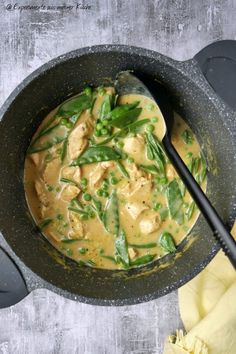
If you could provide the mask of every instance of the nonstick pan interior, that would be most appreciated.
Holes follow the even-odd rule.
[[[193,75],[193,81],[190,77],[191,65],[185,65],[186,75],[176,62],[150,51],[125,47],[97,47],[90,50],[81,50],[70,53],[46,65],[34,73],[14,92],[2,110],[3,117],[0,127],[0,196],[1,200],[0,213],[0,228],[6,240],[19,258],[35,273],[55,287],[54,291],[60,293],[66,290],[67,296],[73,298],[75,294],[78,300],[98,304],[114,305],[130,304],[149,300],[167,293],[183,284],[203,268],[217,251],[218,247],[206,222],[200,217],[187,239],[181,245],[176,255],[168,256],[145,267],[126,271],[112,271],[78,267],[76,263],[64,258],[39,234],[29,214],[24,195],[23,172],[25,153],[32,136],[40,123],[47,113],[65,99],[81,91],[86,84],[97,86],[110,83],[120,70],[134,70],[162,82],[171,93],[173,105],[187,121],[197,136],[211,169],[208,175],[208,196],[225,222],[230,225],[235,215],[234,206],[236,198],[233,194],[236,182],[235,167],[235,136],[229,131],[233,119],[231,115],[224,116],[217,103],[210,99],[207,90],[202,90],[200,83],[204,80]]]

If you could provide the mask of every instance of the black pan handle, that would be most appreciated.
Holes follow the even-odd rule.
[[[172,144],[167,134],[162,141],[165,148],[167,154],[170,160],[173,164],[182,180],[207,221],[212,230],[215,237],[220,244],[225,253],[228,257],[235,269],[236,269],[236,243],[232,236],[223,223],[221,219],[216,211],[206,196],[203,192],[198,184],[184,163]]]
[[[26,284],[22,274],[19,268],[16,264],[12,259],[2,247],[0,247],[0,305],[0,309],[14,305],[20,301],[29,294],[28,292]]]
[[[216,93],[234,110],[236,110],[236,97],[235,93],[236,73],[236,40],[221,40],[213,43],[209,45],[196,54],[194,58],[197,62],[203,74],[208,82]]]

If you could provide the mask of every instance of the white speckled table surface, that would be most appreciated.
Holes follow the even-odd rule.
[[[0,0],[0,103],[1,105],[10,93],[27,75],[47,61],[65,52],[85,46],[106,43],[137,45],[155,50],[179,60],[184,60],[191,57],[202,48],[213,41],[220,39],[236,39],[236,0],[201,0],[197,1],[185,0],[128,0],[93,0],[83,3],[91,9],[83,9],[74,1],[46,0],[20,1]],[[115,308],[99,307],[77,303],[58,296],[46,290],[42,289],[33,292],[21,302],[10,308],[0,310],[0,354],[72,354],[76,353],[83,354],[122,354],[162,353],[165,336],[182,326],[178,311],[177,293],[173,293],[154,301],[138,305]],[[37,7],[29,9],[26,5],[33,5]],[[64,5],[68,6],[60,9],[55,7]]]

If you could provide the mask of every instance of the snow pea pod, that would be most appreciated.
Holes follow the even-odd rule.
[[[168,232],[163,232],[161,236],[160,235],[159,243],[164,250],[169,253],[172,253],[176,251],[176,246],[172,235]]]
[[[116,151],[110,147],[106,146],[92,146],[87,149],[82,155],[72,162],[71,166],[76,166],[86,164],[94,163],[104,161],[117,160],[121,159],[121,155]]]
[[[91,95],[88,95],[84,93],[80,95],[72,98],[67,101],[60,106],[56,114],[56,116],[61,116],[59,117],[66,116],[71,116],[80,113],[85,110],[89,108],[91,108],[90,107],[92,103]]]
[[[145,255],[137,258],[132,261],[130,261],[130,266],[137,266],[146,264],[152,261],[156,256],[156,254],[151,254],[149,255]]]
[[[35,146],[34,145],[29,147],[27,151],[27,154],[31,154],[47,150],[51,148],[53,146],[59,144],[65,140],[67,138],[65,137],[56,137],[58,136],[54,137],[50,140],[41,145]]]

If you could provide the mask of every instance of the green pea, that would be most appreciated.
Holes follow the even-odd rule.
[[[101,123],[99,123],[96,125],[96,129],[100,131],[102,128],[103,130],[103,124]]]
[[[90,201],[92,198],[90,194],[89,193],[85,193],[83,196],[84,200],[86,201]]]
[[[103,95],[107,92],[106,91],[103,87],[99,87],[98,90],[98,94],[101,96],[105,96]]]
[[[85,177],[81,179],[81,186],[82,184],[85,188],[87,186],[88,182],[88,181]]]
[[[64,125],[69,129],[71,129],[73,127],[73,123],[69,122],[68,122]]]
[[[102,129],[101,130],[101,134],[103,135],[107,135],[108,133],[108,129],[104,128]]]
[[[104,126],[107,126],[109,123],[110,122],[106,119],[105,118],[102,122],[103,127]]]
[[[155,123],[158,122],[158,117],[152,117],[151,120],[151,122]]]
[[[61,122],[61,125],[67,126],[65,125],[69,122],[68,121],[66,118],[62,118],[60,124]]]
[[[134,161],[135,160],[131,157],[130,156],[127,160],[128,163],[133,163]]]
[[[102,194],[103,197],[107,198],[109,195],[110,194],[106,191],[103,191]]]
[[[118,141],[117,144],[116,144],[119,149],[122,149],[124,146],[124,142],[120,141]]]
[[[118,183],[119,182],[117,178],[116,177],[112,177],[110,180],[112,185],[114,185]]]
[[[155,203],[153,209],[156,211],[160,209],[161,208],[161,204],[159,203]]]
[[[103,196],[103,192],[105,192],[101,189],[97,190],[97,195],[101,197]]]
[[[96,214],[92,211],[90,211],[89,214],[90,218],[94,219],[96,216]]]
[[[95,130],[95,133],[94,131],[95,136],[99,137],[100,135],[101,137],[101,131],[99,130]]]
[[[83,220],[88,220],[89,216],[88,214],[82,214],[81,216],[80,214],[80,219]]]
[[[82,247],[81,246],[78,250],[80,254],[84,254],[89,250],[86,248]]]
[[[47,189],[48,189],[49,192],[52,192],[54,190],[53,186],[51,186],[49,185]]]
[[[89,86],[88,86],[84,88],[84,92],[87,96],[91,96],[92,94],[92,88]]]
[[[153,132],[155,128],[152,124],[148,124],[150,125],[147,125],[146,130],[148,132]]]
[[[59,214],[55,217],[59,220],[63,220],[64,218],[62,214]]]

